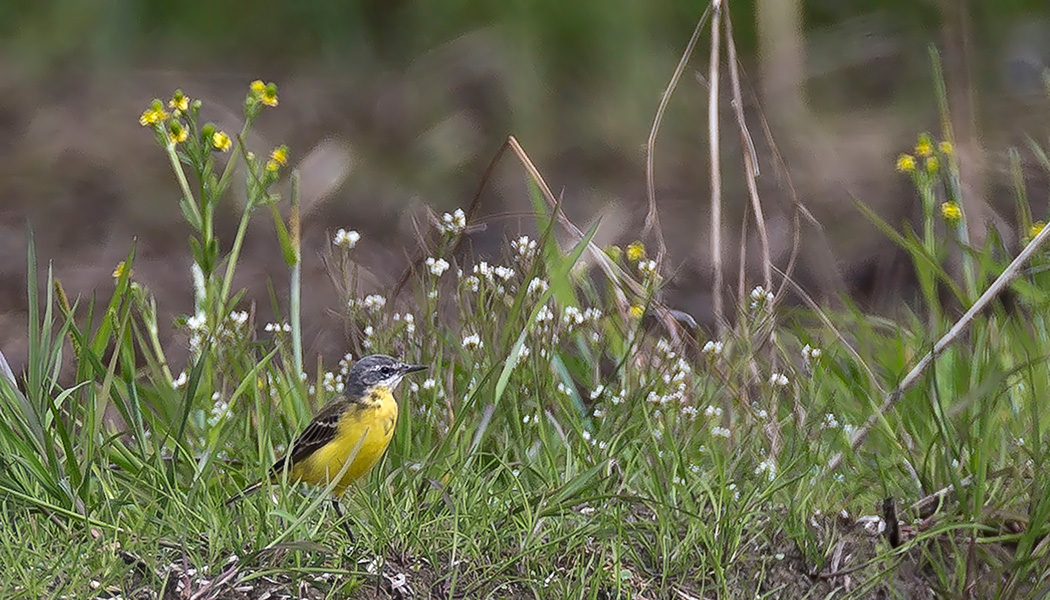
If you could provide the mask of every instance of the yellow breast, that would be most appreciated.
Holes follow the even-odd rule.
[[[363,401],[350,405],[339,420],[336,434],[332,441],[323,446],[294,466],[291,471],[291,478],[319,486],[325,486],[342,471],[347,461],[352,461],[332,491],[340,497],[352,482],[367,473],[380,459],[388,446],[393,434],[398,414],[397,404],[390,390],[386,388],[378,388],[371,391]]]

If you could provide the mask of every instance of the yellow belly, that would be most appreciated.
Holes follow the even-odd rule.
[[[339,476],[347,461],[353,459],[332,491],[340,497],[352,482],[364,475],[379,461],[388,446],[393,434],[398,414],[397,404],[390,391],[372,392],[366,405],[350,407],[340,419],[334,439],[292,467],[290,474],[292,480],[300,480],[316,486],[327,486],[331,480]]]

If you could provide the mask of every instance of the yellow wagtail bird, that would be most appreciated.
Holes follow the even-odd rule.
[[[341,477],[332,490],[336,496],[342,496],[349,485],[369,471],[383,455],[392,437],[398,414],[398,405],[392,393],[406,374],[423,370],[425,366],[408,364],[386,355],[370,355],[363,358],[353,365],[347,377],[343,394],[325,405],[293,442],[285,456],[276,461],[269,471],[269,480],[276,480],[286,468],[291,482],[301,481],[317,486],[326,486],[342,472]],[[261,488],[264,482],[260,479],[226,501],[227,505]],[[352,458],[352,462],[347,467],[346,462]]]

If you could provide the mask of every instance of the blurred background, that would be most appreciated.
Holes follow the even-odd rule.
[[[427,227],[429,215],[468,206],[486,167],[509,133],[515,134],[581,228],[601,217],[600,245],[637,239],[646,215],[645,145],[660,98],[706,4],[700,0],[283,2],[270,0],[189,3],[121,0],[91,2],[10,0],[0,6],[0,345],[17,372],[26,358],[26,225],[32,225],[42,266],[50,261],[70,296],[108,292],[114,267],[136,245],[134,278],[157,294],[162,324],[192,310],[186,230],[176,203],[178,190],[166,158],[137,118],[153,97],[167,98],[175,88],[204,101],[204,118],[237,131],[247,84],[258,78],[280,87],[280,107],[264,112],[247,144],[259,154],[286,142],[304,183],[304,335],[308,352],[340,357],[346,339],[334,313],[340,309],[319,258],[336,228],[357,229],[364,293],[388,290],[418,250],[418,228]],[[811,294],[828,300],[847,295],[877,310],[899,301],[909,266],[856,210],[851,198],[865,202],[895,226],[919,216],[914,188],[893,166],[923,130],[942,138],[929,50],[933,44],[941,55],[971,229],[978,241],[991,225],[1016,244],[1014,189],[1007,152],[1016,146],[1035,218],[1046,216],[1048,176],[1026,142],[1044,143],[1050,130],[1050,107],[1044,77],[1050,62],[1050,8],[1044,0],[751,0],[727,2],[740,57],[745,115],[760,161],[759,192],[766,212],[773,262],[785,266],[795,240],[793,199],[807,206],[818,224],[803,221],[797,279]],[[667,109],[655,152],[656,197],[668,245],[666,302],[710,324],[708,85],[711,35],[705,30]],[[526,178],[519,164],[507,155],[482,196],[480,217],[488,228],[471,236],[465,253],[492,256],[506,236],[533,232]],[[743,208],[748,202],[736,122],[724,67],[720,103],[728,281],[734,282],[742,244],[753,266],[759,256],[756,236],[740,239]],[[238,281],[259,302],[260,322],[267,321],[269,281],[283,302],[286,274],[269,218],[260,213],[248,235]],[[222,240],[231,240],[240,208],[235,193],[224,210]],[[186,342],[174,325],[161,336],[173,349]]]

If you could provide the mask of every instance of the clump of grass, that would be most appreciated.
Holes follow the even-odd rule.
[[[713,339],[662,305],[663,267],[640,240],[594,254],[594,234],[569,224],[519,144],[509,141],[531,177],[538,237],[512,236],[499,257],[473,257],[455,251],[472,224],[462,209],[439,216],[405,289],[413,301],[358,293],[355,250],[371,240],[346,227],[334,233],[328,262],[349,336],[347,357],[333,366],[304,360],[298,313],[299,247],[295,191],[285,200],[274,189],[288,174],[288,148],[280,146],[259,159],[242,142],[255,119],[278,102],[276,86],[255,82],[246,96],[243,130],[233,137],[200,120],[206,108],[179,91],[141,116],[171,162],[192,236],[194,312],[175,323],[190,334],[191,365],[174,375],[158,337],[157,300],[134,276],[134,251],[116,270],[109,300],[69,299],[47,270],[43,297],[30,285],[29,365],[18,386],[0,376],[0,512],[0,554],[13,566],[0,577],[0,588],[31,596],[94,593],[257,597],[271,590],[310,590],[318,595],[496,597],[748,596],[829,593],[850,573],[863,591],[896,586],[894,566],[906,558],[926,567],[925,584],[954,593],[973,589],[976,577],[995,573],[988,588],[1016,596],[1046,586],[1045,538],[1050,508],[1045,480],[1046,328],[1039,271],[1018,283],[1023,321],[997,307],[972,323],[970,343],[946,349],[927,376],[880,412],[882,395],[949,323],[937,287],[945,284],[965,306],[1000,266],[966,244],[959,214],[934,200],[952,164],[951,148],[920,137],[922,163],[911,169],[927,218],[921,235],[879,224],[912,254],[927,312],[890,323],[859,312],[786,312],[769,289],[758,285],[738,300],[735,326]],[[375,351],[430,365],[428,375],[401,390],[402,416],[385,460],[344,499],[345,524],[320,494],[280,482],[228,509],[221,500],[264,473],[318,406],[340,392],[351,361]],[[248,222],[258,211],[269,212],[288,271],[289,304],[274,323],[257,324],[243,291],[231,287]],[[905,535],[892,541],[864,535],[856,520],[888,497],[905,517]],[[245,176],[240,227],[228,247],[215,237],[214,209],[232,195],[230,180]],[[972,259],[960,285],[941,266],[948,243],[964,248]],[[949,488],[936,512],[908,512],[908,503]],[[874,414],[878,416],[864,445],[853,443]],[[31,245],[27,264],[32,283],[40,269]],[[58,377],[64,361],[76,365],[73,382]],[[561,226],[575,238],[562,247],[553,233]],[[601,273],[584,267],[584,256],[598,256]],[[936,218],[948,218],[949,237],[937,234]],[[842,562],[843,553],[869,561]]]

